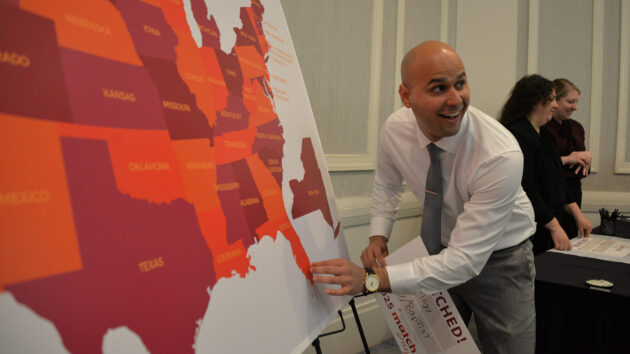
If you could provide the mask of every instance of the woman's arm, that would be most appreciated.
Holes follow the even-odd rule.
[[[564,206],[565,211],[573,216],[575,220],[580,234],[580,238],[586,237],[590,237],[591,229],[592,231],[592,226],[590,222],[585,217],[578,206],[577,203],[573,202]]]

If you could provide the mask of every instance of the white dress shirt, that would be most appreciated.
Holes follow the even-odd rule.
[[[535,233],[534,210],[521,185],[523,166],[523,156],[517,141],[498,121],[470,105],[463,118],[459,132],[453,136],[440,139],[435,144],[441,148],[440,157],[443,182],[443,198],[441,224],[441,242],[446,248],[436,255],[417,258],[411,262],[386,267],[393,293],[432,293],[462,284],[480,273],[492,252],[517,245]],[[424,204],[425,184],[430,162],[427,146],[431,141],[420,130],[411,109],[403,107],[392,114],[385,122],[380,135],[377,171],[373,187],[371,214],[371,235],[382,235],[389,238],[405,181],[420,203]]]

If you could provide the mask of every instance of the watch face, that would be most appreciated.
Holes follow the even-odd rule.
[[[373,274],[371,274],[367,276],[365,283],[366,289],[370,292],[376,292],[378,289],[379,284],[379,280],[377,276]]]

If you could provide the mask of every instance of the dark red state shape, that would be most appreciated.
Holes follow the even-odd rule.
[[[234,50],[229,54],[224,53],[221,49],[216,49],[215,52],[227,88],[231,95],[242,97],[243,83],[244,82],[239,60],[236,55]]]
[[[294,219],[305,215],[315,211],[320,210],[325,220],[334,230],[334,236],[337,237],[339,230],[339,223],[334,226],[325,188],[312,143],[311,138],[304,138],[302,141],[302,147],[301,158],[305,172],[304,177],[302,181],[294,180],[290,180],[289,184],[294,196],[292,210],[292,216]]]
[[[56,121],[72,121],[68,101],[54,22],[50,20],[22,10],[17,7],[0,3],[0,112],[37,118]]]
[[[240,184],[235,175],[232,164],[217,165],[217,183],[216,187],[221,206],[226,220],[226,229],[227,239],[229,244],[241,240],[245,249],[255,243],[254,233],[251,233],[248,225],[247,218],[241,205],[241,201]]]
[[[134,0],[117,0],[116,5],[122,16],[126,24],[133,41],[136,50],[138,54],[172,61],[176,61],[176,53],[174,49],[178,42],[177,37],[168,24],[165,19],[162,10],[156,7],[140,1]]]
[[[257,127],[257,135],[252,146],[252,153],[258,153],[259,157],[276,180],[281,187],[283,173],[282,168],[283,148],[285,141],[283,137],[283,128],[280,124],[279,120],[277,119]]]
[[[0,2],[3,2],[10,5],[17,7],[19,7],[19,0],[0,0]]]
[[[236,179],[240,186],[239,191],[240,193],[241,203],[250,233],[252,235],[256,234],[256,229],[263,224],[268,221],[268,217],[264,207],[263,200],[252,176],[249,168],[245,160],[240,160],[233,163],[232,166]]]
[[[110,329],[125,326],[138,335],[151,353],[192,353],[198,320],[203,318],[209,302],[208,290],[215,282],[212,256],[200,231],[193,206],[182,200],[176,200],[168,205],[157,205],[125,196],[117,192],[106,142],[69,138],[63,138],[62,145],[83,266],[83,270],[5,287],[18,300],[41,316],[52,321],[58,330],[65,346],[71,353],[101,353],[103,335]]]
[[[74,122],[87,125],[139,129],[166,129],[165,119],[158,94],[147,69],[142,67],[84,53],[70,49],[62,48],[61,53],[68,90],[68,94]]]
[[[248,12],[248,8],[242,7],[240,10],[240,18],[242,23],[242,27],[240,29],[234,28],[236,35],[236,46],[254,46],[260,55],[264,57],[265,53],[262,49],[258,39],[258,36],[254,27],[255,25],[252,23],[251,18]]]
[[[145,66],[149,71],[152,79],[156,86],[162,103],[162,107],[170,136],[174,140],[181,139],[204,138],[210,138],[212,143],[213,132],[205,116],[196,105],[196,99],[180,76],[175,62],[161,59],[144,56],[140,56]]]
[[[191,8],[195,19],[200,29],[202,37],[202,46],[220,50],[220,32],[213,15],[209,21],[207,15],[208,13],[207,8],[204,0],[191,0]]]
[[[252,4],[251,9],[255,19],[255,23],[256,29],[259,31],[257,32],[263,34],[262,19],[263,19],[264,7],[259,0],[252,0]]]
[[[277,118],[267,123],[257,127],[257,135],[252,146],[252,153],[258,153],[261,149],[266,148],[273,151],[279,156],[283,156],[283,148],[285,141],[283,137],[284,129]]]
[[[230,94],[227,98],[227,104],[224,110],[216,112],[216,127],[214,127],[214,132],[216,136],[222,135],[222,134],[227,132],[243,130],[247,128],[249,124],[249,118],[250,114],[243,102],[242,97]]]

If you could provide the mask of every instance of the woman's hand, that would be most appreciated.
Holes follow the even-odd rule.
[[[560,250],[572,250],[572,245],[566,233],[556,218],[551,219],[545,226],[550,232],[552,239],[554,243],[554,248]]]
[[[592,154],[587,151],[575,151],[570,154],[561,157],[563,165],[567,165],[572,168],[578,166],[575,171],[575,174],[580,174],[580,173],[584,176],[588,176],[589,171],[591,166],[592,158]]]
[[[585,238],[583,237],[589,238],[591,233],[592,227],[591,223],[584,217],[582,213],[580,213],[580,215],[575,218],[576,220],[576,224],[579,231],[580,238]]]

